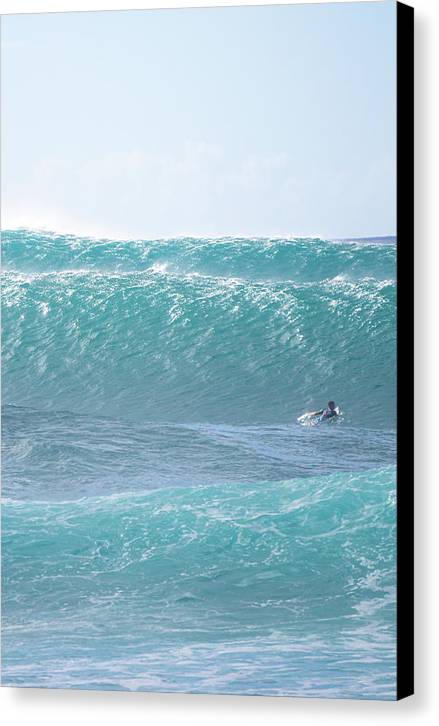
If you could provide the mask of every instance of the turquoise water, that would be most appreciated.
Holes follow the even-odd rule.
[[[395,243],[252,239],[129,241],[95,240],[20,230],[2,236],[3,278],[3,681],[4,685],[374,698],[395,698]],[[345,412],[342,421],[315,427],[299,426],[297,416],[324,403],[333,397]]]

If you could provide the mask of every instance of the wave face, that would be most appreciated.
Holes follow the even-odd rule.
[[[20,230],[3,233],[3,376],[2,446],[3,678],[4,685],[393,699],[396,695],[395,538],[395,291],[395,243],[260,239],[125,241],[95,240]],[[344,411],[344,419],[314,427],[297,424],[297,415],[323,405],[333,397]]]
[[[351,424],[392,429],[395,425],[396,327],[395,246],[300,240],[192,240],[108,242],[16,232],[4,234],[2,243],[4,270],[3,295],[4,342],[3,384],[4,400],[15,405],[167,422],[287,423],[305,410],[322,406],[330,397],[338,401]]]
[[[394,468],[359,474],[338,474],[322,478],[153,491],[148,495],[122,495],[61,503],[7,502],[4,508],[4,590],[5,594],[4,677],[6,684],[18,678],[21,685],[59,687],[67,682],[73,687],[215,692],[394,698],[395,668],[395,568]],[[23,652],[32,654],[33,664],[22,670]]]

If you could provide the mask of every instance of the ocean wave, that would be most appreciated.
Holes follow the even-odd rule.
[[[135,420],[284,423],[334,397],[357,425],[391,428],[395,421],[396,286],[392,277],[371,275],[354,281],[340,274],[317,281],[260,280],[218,276],[172,273],[162,268],[137,272],[85,269],[83,258],[78,270],[10,271],[3,272],[3,390],[5,403],[80,413],[130,417]],[[372,245],[370,254],[386,249]],[[204,244],[205,255],[211,250]]]
[[[51,578],[58,572],[65,571],[66,581],[76,573],[95,574],[109,568],[113,572],[126,573],[129,579],[144,576],[152,587],[155,571],[158,585],[165,597],[166,570],[172,570],[175,577],[180,578],[182,565],[187,570],[182,582],[199,581],[204,572],[225,568],[233,585],[235,570],[243,568],[248,579],[258,587],[259,573],[285,564],[289,569],[288,582],[277,573],[279,587],[300,597],[300,590],[308,579],[307,602],[314,591],[318,600],[321,581],[313,583],[315,566],[321,570],[333,562],[334,577],[327,583],[334,597],[341,600],[349,593],[354,594],[363,588],[377,591],[379,578],[369,578],[367,551],[374,568],[386,572],[385,563],[391,563],[395,536],[395,466],[388,466],[383,469],[364,472],[338,473],[330,476],[248,484],[222,484],[193,488],[158,489],[141,493],[127,492],[60,502],[8,500],[4,508],[7,579],[15,573],[15,555],[23,568],[17,575],[29,582],[45,573]],[[69,555],[76,552],[77,559],[65,570]],[[241,571],[236,593],[246,584]],[[344,587],[337,586],[337,571],[344,581]],[[50,541],[57,545],[52,559]]]
[[[396,312],[395,245],[310,239],[99,240],[21,230],[2,234],[3,409],[2,430],[3,684],[57,687],[395,698],[395,482]],[[344,411],[343,420],[312,427],[298,425],[297,415],[319,407],[333,397]]]
[[[99,683],[110,688],[219,691],[244,692],[303,694],[304,680],[312,694],[394,697],[395,549],[395,467],[380,470],[296,480],[245,485],[228,484],[192,489],[157,490],[144,495],[122,494],[61,503],[6,502],[3,514],[4,682],[56,686],[67,682],[78,687]]]
[[[1,241],[3,268],[25,272],[37,272],[85,269],[106,272],[129,273],[156,270],[183,275],[193,273],[214,277],[236,277],[245,279],[288,280],[299,282],[315,282],[344,275],[353,280],[371,276],[377,279],[395,279],[395,244],[378,245],[364,241],[355,243],[307,238],[279,239],[250,239],[234,238],[206,239],[186,238],[163,240],[108,240],[44,233],[33,230],[3,231]]]

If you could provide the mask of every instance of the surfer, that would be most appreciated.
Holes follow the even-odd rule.
[[[339,415],[336,405],[334,401],[330,400],[327,405],[327,407],[315,413],[315,415],[320,416],[320,420],[323,421],[336,416]]]
[[[325,421],[341,416],[342,413],[339,407],[335,403],[334,401],[330,400],[328,403],[326,408],[321,409],[317,411],[309,412],[301,415],[297,420],[301,424],[313,425]]]

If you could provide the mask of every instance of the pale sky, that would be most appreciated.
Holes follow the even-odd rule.
[[[393,1],[328,4],[144,11],[67,13],[3,16],[2,26],[2,229],[19,226],[40,227],[80,234],[113,237],[221,236],[225,235],[354,237],[396,234],[396,5]]]

